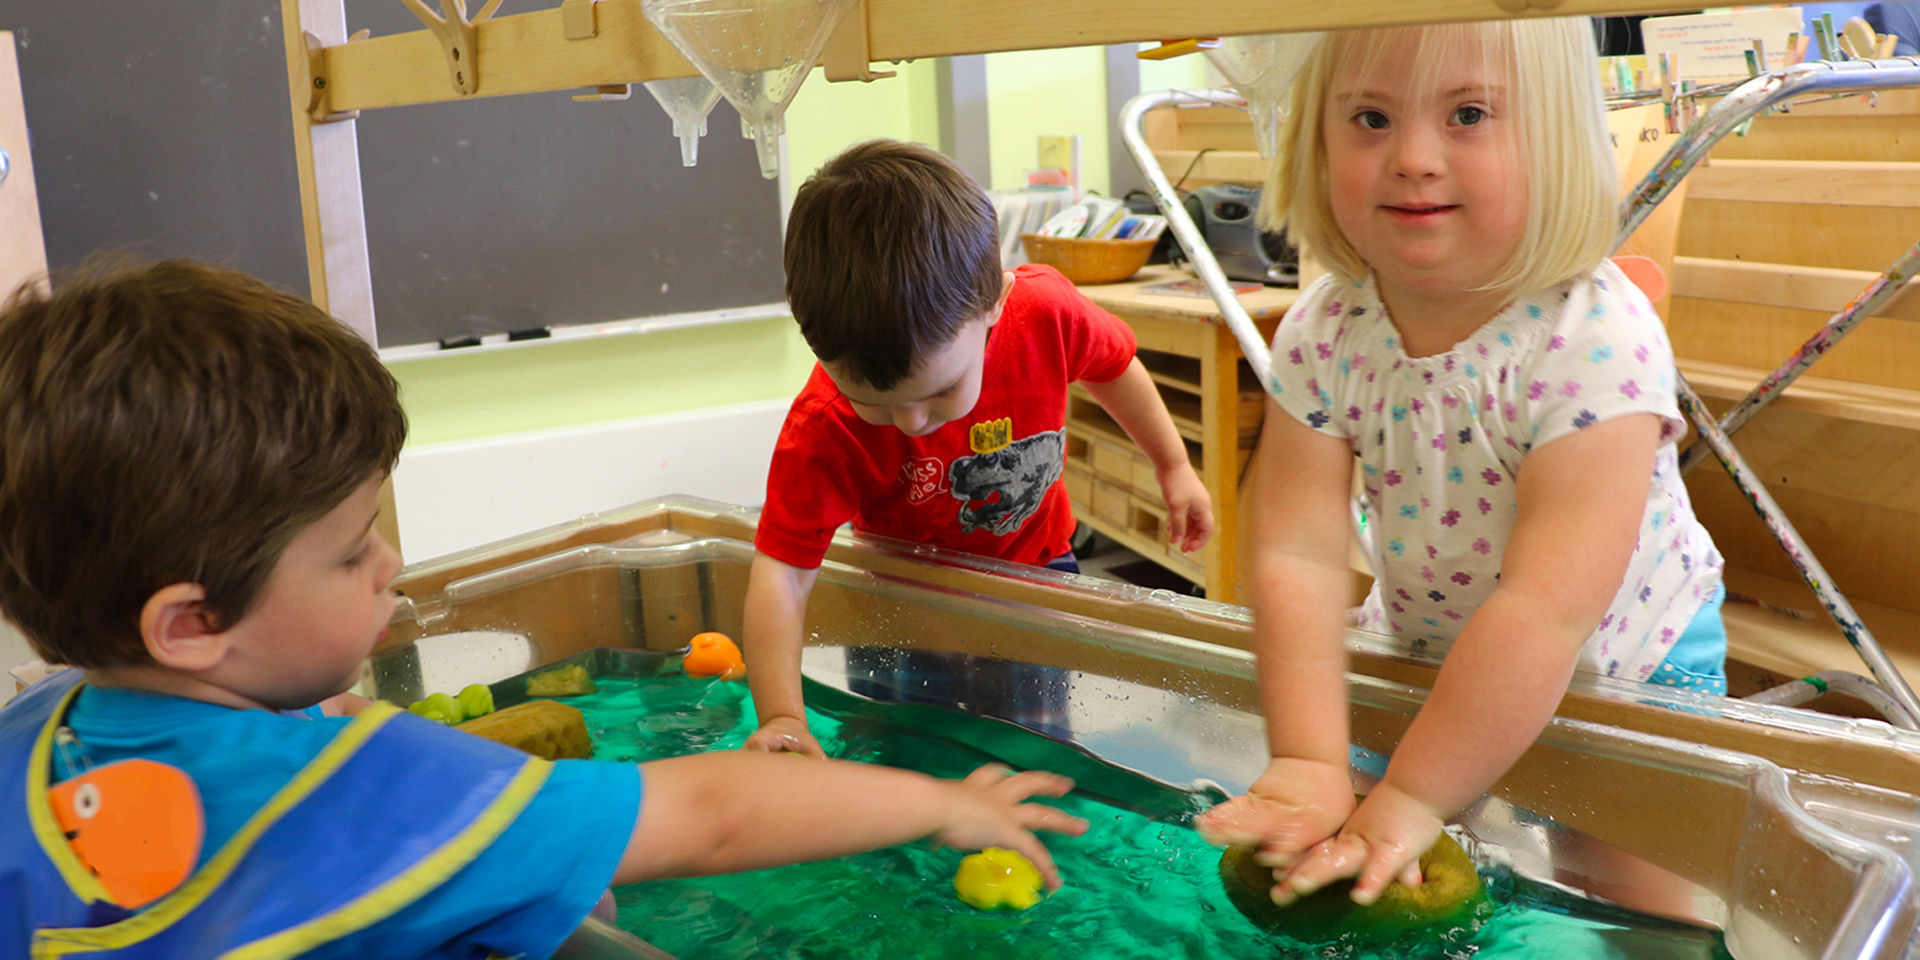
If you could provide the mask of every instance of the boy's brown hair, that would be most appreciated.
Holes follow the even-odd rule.
[[[94,260],[49,296],[24,286],[0,310],[0,607],[48,661],[93,668],[148,663],[138,621],[147,599],[164,586],[189,581],[205,588],[204,611],[219,630],[245,617],[285,548],[297,534],[395,462],[407,431],[394,380],[368,344],[309,302],[234,270],[180,259],[140,266],[125,260]]]
[[[976,183],[948,157],[919,144],[875,139],[855,146],[829,161],[799,188],[791,209],[784,247],[787,299],[805,339],[820,361],[841,365],[850,377],[883,392],[909,376],[920,359],[952,342],[962,324],[988,313],[1000,298],[1002,278],[997,217],[990,201]]]

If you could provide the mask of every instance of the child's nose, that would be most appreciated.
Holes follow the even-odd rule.
[[[1439,136],[1431,131],[1414,126],[1410,128],[1403,128],[1395,139],[1393,154],[1394,171],[1398,176],[1415,177],[1436,176],[1444,170],[1444,160]]]
[[[894,411],[894,423],[897,428],[906,433],[913,434],[923,429],[928,421],[928,414],[923,406],[917,404],[898,408]]]
[[[399,554],[383,537],[376,532],[374,549],[375,555],[377,591],[386,591],[401,568],[402,562]]]

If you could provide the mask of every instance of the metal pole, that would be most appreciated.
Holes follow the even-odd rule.
[[[1207,288],[1264,389],[1271,390],[1269,348],[1238,299],[1218,263],[1145,140],[1142,119],[1146,113],[1161,106],[1229,106],[1245,110],[1247,101],[1235,94],[1218,90],[1174,91],[1148,91],[1130,99],[1123,108],[1119,125],[1125,145],[1147,180],[1147,188],[1191,262],[1199,278]]]
[[[1920,242],[1916,244],[1885,271],[1811,337],[1782,365],[1764,378],[1718,421],[1721,430],[1731,435],[1780,394],[1813,363],[1830,350],[1859,323],[1874,314],[1904,288],[1920,269]],[[1678,463],[1683,475],[1703,460],[1701,445],[1697,444],[1682,452]]]
[[[1920,86],[1920,58],[1894,58],[1886,60],[1801,63],[1747,80],[1710,109],[1681,135],[1623,203],[1616,246],[1625,242],[1652,211],[1719,140],[1762,111],[1785,100],[1808,93],[1843,93]]]
[[[1677,379],[1680,404],[1707,445],[1721,461],[1742,493],[1747,497],[1796,567],[1874,676],[1909,715],[1920,716],[1920,700],[1879,646],[1845,597],[1832,584],[1832,579],[1811,552],[1805,549],[1799,534],[1684,378]]]

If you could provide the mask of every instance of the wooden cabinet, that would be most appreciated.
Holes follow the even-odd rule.
[[[1166,510],[1150,463],[1091,397],[1076,387],[1069,396],[1067,484],[1076,515],[1099,532],[1206,588],[1209,599],[1240,603],[1234,566],[1239,487],[1264,413],[1264,394],[1241,355],[1238,346],[1210,298],[1141,293],[1141,287],[1186,276],[1167,267],[1149,267],[1126,283],[1080,287],[1093,302],[1116,315],[1134,330],[1141,359],[1159,389],[1213,502],[1217,530],[1210,544],[1190,557],[1166,545]],[[1267,337],[1298,295],[1296,289],[1268,288],[1241,296],[1241,302]]]

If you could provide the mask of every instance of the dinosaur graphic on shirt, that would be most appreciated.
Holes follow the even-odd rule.
[[[949,468],[948,476],[951,495],[962,502],[957,513],[963,532],[989,531],[1000,536],[1017,531],[1039,508],[1051,487],[1060,479],[1064,468],[1065,450],[1064,429],[1035,434],[988,453],[956,459]]]

